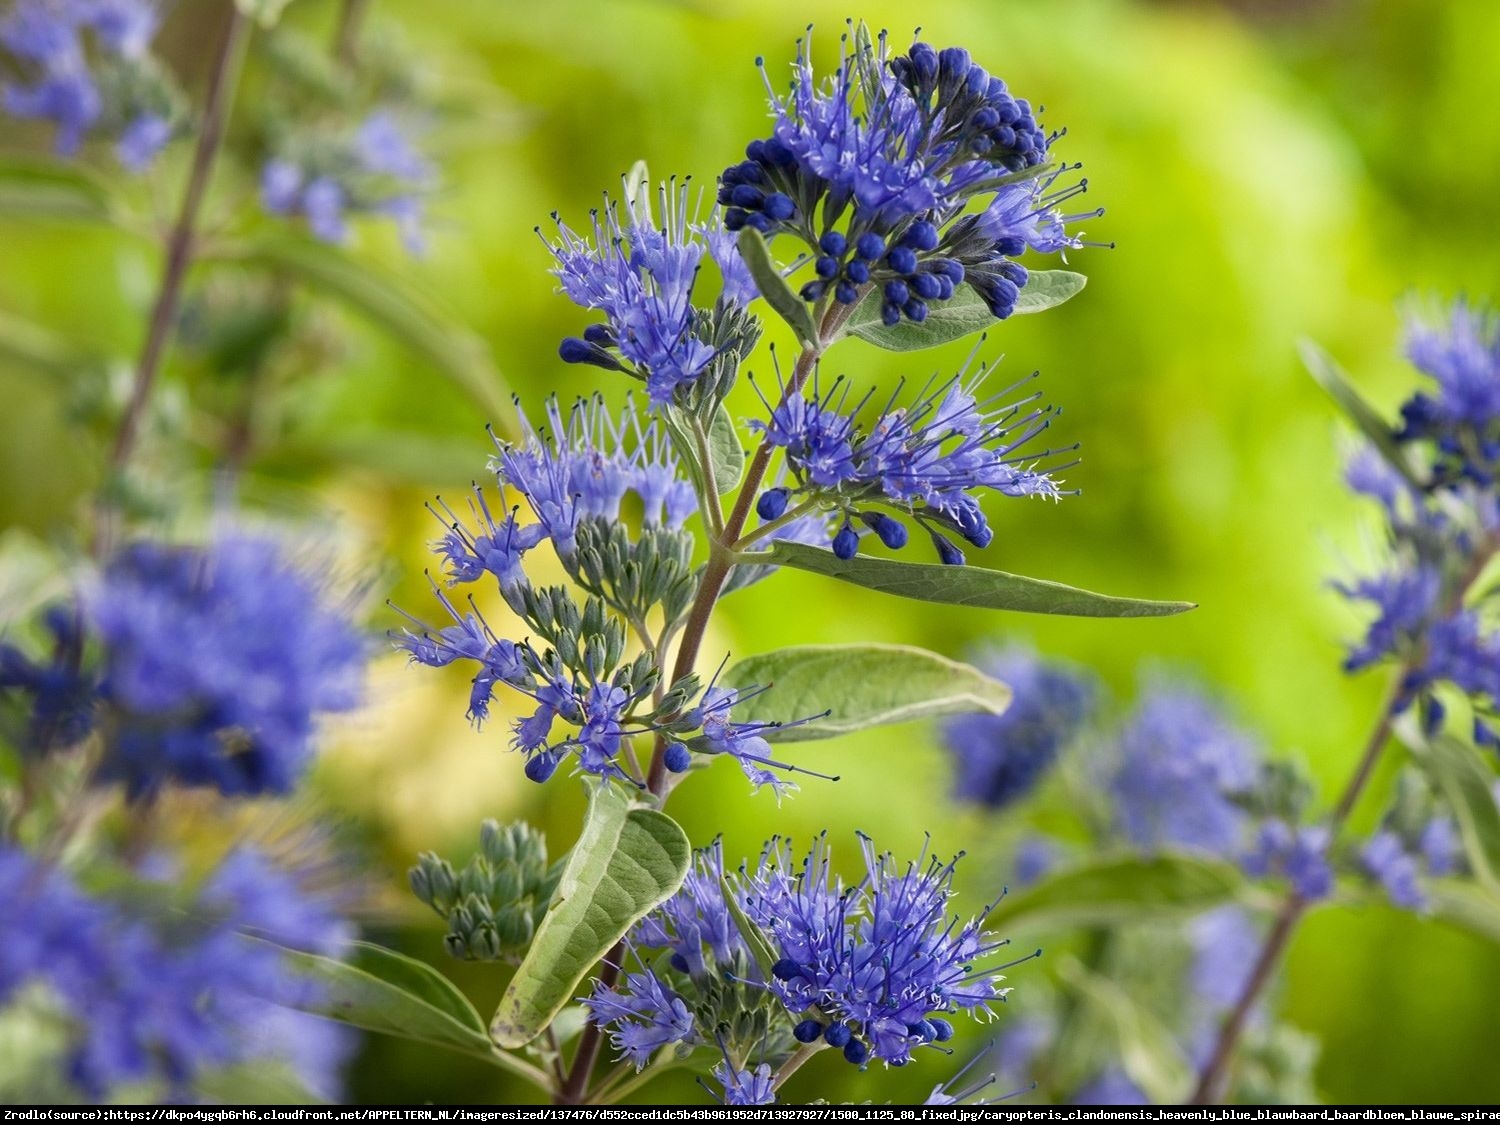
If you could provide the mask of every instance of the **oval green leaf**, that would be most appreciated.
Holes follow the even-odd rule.
[[[1500,944],[1500,898],[1486,888],[1458,880],[1444,880],[1431,886],[1428,891],[1428,909],[1433,917],[1450,926]]]
[[[1392,430],[1358,392],[1335,360],[1315,342],[1304,340],[1299,343],[1300,356],[1309,373],[1383,458],[1416,488],[1420,486],[1404,451],[1397,443]]]
[[[1020,892],[1006,895],[989,917],[990,928],[1013,928],[1023,920],[1030,926],[1112,925],[1132,920],[1156,919],[1191,914],[1235,899],[1244,883],[1238,871],[1231,865],[1206,856],[1170,853],[1155,856],[1108,858],[1065,869]]]
[[[719,494],[727,494],[737,487],[744,472],[745,454],[735,425],[727,410],[721,405],[715,413],[708,434],[709,453],[713,463],[715,485]]]
[[[1000,323],[972,286],[964,285],[947,301],[930,303],[926,320],[918,323],[904,318],[894,326],[886,326],[881,319],[883,296],[878,288],[866,295],[855,311],[846,329],[848,333],[886,350],[907,351],[934,347],[971,335]],[[1016,314],[1036,313],[1060,305],[1083,289],[1087,281],[1086,276],[1070,271],[1033,271],[1021,291],[1014,310]]]
[[[886,644],[796,645],[737,662],[722,678],[728,686],[747,688],[758,685],[767,689],[734,706],[736,722],[781,722],[830,710],[828,717],[791,727],[769,727],[760,733],[770,741],[794,741],[829,738],[872,727],[930,717],[980,711],[1000,715],[1011,702],[1010,687],[965,664],[916,647]]]
[[[764,562],[824,575],[867,588],[927,602],[1012,611],[1085,617],[1122,618],[1171,616],[1197,607],[1192,602],[1157,601],[1101,595],[1055,582],[973,567],[907,563],[858,555],[842,561],[827,549],[778,540],[764,555]],[[744,556],[745,561],[762,561],[762,552]]]
[[[335,247],[306,240],[278,237],[208,248],[206,259],[246,264],[290,276],[347,305],[378,328],[433,364],[442,374],[471,397],[492,420],[508,416],[503,385],[485,342],[472,331],[452,320],[401,279],[355,259]]]
[[[1458,824],[1466,856],[1477,879],[1493,894],[1500,894],[1500,810],[1493,791],[1495,776],[1481,761],[1478,750],[1450,737],[1440,737],[1418,752],[1421,760],[1449,805]]]
[[[817,331],[807,304],[789,285],[775,264],[766,241],[760,232],[751,227],[743,227],[738,236],[738,247],[761,295],[778,315],[789,325],[804,344],[814,344],[817,339]]]
[[[690,865],[691,847],[683,830],[670,818],[654,810],[630,808],[629,797],[620,786],[602,783],[591,787],[589,807],[580,839],[570,853],[552,904],[502,1000],[489,1029],[494,1043],[510,1048],[523,1046],[545,1030],[591,968],[625,935],[633,924],[680,888]]]

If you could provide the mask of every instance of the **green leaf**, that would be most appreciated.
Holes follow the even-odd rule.
[[[1486,888],[1467,882],[1444,880],[1428,887],[1428,908],[1434,918],[1456,928],[1464,930],[1500,945],[1500,898]]]
[[[273,28],[280,19],[290,0],[236,0],[236,4],[245,15],[265,28]]]
[[[1087,284],[1087,276],[1075,272],[1062,270],[1037,270],[1029,272],[1026,284],[1020,291],[1013,314],[1019,315],[1037,313],[1061,305],[1079,293]]]
[[[65,165],[25,158],[0,158],[0,217],[106,223],[117,222],[118,214],[106,185],[85,172],[81,166]]]
[[[491,1048],[481,1016],[451,982],[431,966],[370,942],[357,942],[352,945],[353,956],[349,962],[288,949],[288,959],[324,987],[315,1009],[321,1014],[368,1030],[442,1046],[467,1053],[490,1054]]]
[[[1174,917],[1191,914],[1233,899],[1244,883],[1234,866],[1205,856],[1169,853],[1148,857],[1123,857],[1094,860],[1060,871],[1020,892],[1006,895],[990,915],[989,926],[1013,930],[1022,921],[1031,927],[1084,925],[1107,926],[1138,919]]]
[[[817,331],[807,304],[789,285],[775,264],[766,241],[759,231],[747,226],[741,229],[738,236],[739,250],[761,294],[771,306],[792,328],[803,344],[817,343]]]
[[[927,318],[919,324],[904,318],[894,326],[886,326],[881,320],[883,297],[879,289],[872,290],[859,304],[846,327],[847,332],[886,350],[899,351],[919,350],[945,344],[991,327],[999,323],[984,300],[971,286],[963,285],[950,300],[929,304]],[[1081,291],[1087,280],[1083,275],[1067,271],[1033,271],[1021,291],[1015,309],[1016,314],[1035,313],[1059,305]]]
[[[1054,582],[969,566],[907,563],[858,555],[842,561],[827,549],[778,540],[769,551],[743,556],[744,561],[761,561],[820,574],[867,588],[917,600],[970,607],[1086,617],[1153,617],[1174,615],[1197,607],[1193,603],[1155,601],[1101,595]]]
[[[727,494],[737,487],[744,471],[745,455],[736,427],[727,410],[721,405],[715,413],[708,434],[709,453],[712,460],[715,484],[719,494]]]
[[[651,213],[650,204],[650,180],[649,171],[646,161],[642,159],[635,162],[624,178],[623,186],[624,198],[628,210],[640,209],[640,213],[649,221]]]
[[[1001,714],[1011,701],[1010,687],[970,666],[916,647],[886,644],[799,645],[748,658],[734,665],[723,677],[726,685],[743,688],[758,685],[769,688],[735,705],[736,722],[776,722],[831,711],[829,717],[791,727],[766,729],[761,733],[770,741],[795,741],[835,737],[874,726],[975,711]]]
[[[1440,737],[1416,752],[1451,808],[1460,830],[1466,856],[1477,879],[1494,894],[1500,894],[1500,810],[1493,791],[1495,776],[1483,763],[1477,750],[1452,737]]]
[[[1392,430],[1358,392],[1335,360],[1317,344],[1309,340],[1299,342],[1300,357],[1312,377],[1335,402],[1382,457],[1416,488],[1420,484],[1404,451],[1396,441]]]
[[[589,810],[578,842],[569,856],[551,908],[542,922],[526,956],[502,998],[490,1029],[491,1038],[502,1047],[522,1047],[545,1029],[595,963],[626,934],[632,925],[679,888],[690,865],[691,847],[682,829],[662,812],[629,806],[630,799],[621,787],[602,782],[590,788]]]
[[[1119,1057],[1125,1074],[1154,1104],[1181,1105],[1190,1093],[1194,1078],[1193,1069],[1173,1035],[1155,1014],[1137,1004],[1130,994],[1113,982],[1088,970],[1073,958],[1064,958],[1060,965],[1059,976],[1076,992],[1105,1015],[1114,1033]]]
[[[466,327],[454,321],[403,280],[326,244],[278,236],[254,241],[209,247],[204,256],[210,260],[245,264],[292,276],[314,289],[342,301],[380,329],[432,363],[447,378],[464,391],[493,419],[506,415],[506,404],[502,383],[485,342]]]
[[[48,329],[0,311],[0,357],[43,374],[70,381],[104,376],[105,365],[102,360],[79,351],[70,340]]]

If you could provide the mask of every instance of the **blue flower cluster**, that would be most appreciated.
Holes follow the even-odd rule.
[[[1366,873],[1380,884],[1392,904],[1404,909],[1418,911],[1426,908],[1429,897],[1425,880],[1452,874],[1459,870],[1461,851],[1454,822],[1448,815],[1438,815],[1431,818],[1412,842],[1391,828],[1383,828],[1372,836],[1360,850],[1360,862]]]
[[[1392,561],[1383,572],[1335,586],[1346,597],[1371,604],[1377,614],[1362,640],[1353,646],[1344,665],[1350,672],[1390,658],[1403,664],[1399,710],[1423,701],[1425,726],[1431,731],[1441,726],[1445,711],[1430,690],[1440,683],[1451,683],[1477,703],[1473,735],[1482,745],[1500,742],[1487,714],[1500,702],[1500,635],[1487,627],[1478,609],[1469,603],[1470,588],[1500,545],[1500,498],[1495,472],[1500,456],[1500,333],[1495,316],[1459,302],[1443,326],[1412,320],[1407,327],[1407,356],[1438,385],[1435,393],[1418,392],[1402,407],[1403,425],[1393,433],[1399,464],[1366,447],[1350,463],[1346,479],[1354,490],[1378,500],[1384,512],[1392,548]]]
[[[1013,647],[984,656],[978,663],[983,670],[1011,687],[1014,700],[1004,713],[997,716],[977,713],[950,718],[942,727],[943,743],[954,758],[954,796],[959,800],[979,804],[996,811],[1029,795],[1051,768],[1061,750],[1075,738],[1093,714],[1096,698],[1095,683],[1082,670],[1058,661],[1044,661],[1028,649]]]
[[[1064,224],[1090,216],[1062,214],[1058,205],[1086,188],[1086,182],[1053,191],[1060,169],[1048,173],[1049,147],[1058,135],[1045,133],[1026,99],[1016,97],[960,47],[938,50],[919,41],[905,54],[892,57],[883,32],[877,45],[845,37],[838,71],[821,83],[812,70],[809,41],[801,42],[790,91],[783,97],[766,75],[775,123],[772,136],[749,144],[745,160],[724,170],[718,195],[729,230],[750,226],[769,236],[787,233],[807,244],[817,277],[802,289],[804,299],[815,302],[830,293],[842,304],[853,304],[878,287],[884,323],[925,320],[931,303],[949,301],[966,281],[999,319],[1010,315],[1029,274],[1015,259],[1028,248],[1047,253],[1084,245]]]
[[[425,252],[425,204],[436,183],[436,171],[411,138],[408,126],[391,110],[377,110],[346,135],[312,138],[265,163],[261,176],[261,199],[264,210],[277,216],[302,216],[314,238],[339,245],[347,241],[349,214],[377,215],[394,221],[406,250],[415,256]]]
[[[761,493],[756,506],[761,519],[777,520],[793,505],[836,512],[844,520],[831,545],[839,558],[851,559],[858,550],[859,524],[874,532],[886,546],[897,550],[908,543],[907,525],[874,506],[890,508],[925,529],[944,564],[962,565],[966,557],[948,536],[954,534],[980,549],[990,544],[994,534],[974,492],[985,489],[1007,496],[1057,498],[1065,494],[1055,479],[1037,468],[1038,460],[1077,448],[1022,451],[1025,445],[1051,426],[1052,408],[1035,406],[1036,394],[1000,406],[1015,387],[979,402],[976,393],[991,367],[985,365],[969,380],[961,375],[925,391],[910,407],[896,407],[894,396],[867,430],[857,421],[874,392],[849,406],[848,384],[839,379],[825,395],[815,384],[810,398],[784,392],[766,422],[751,421],[769,444],[782,450],[796,487],[780,485]]]
[[[148,54],[160,20],[160,7],[151,0],[19,0],[0,21],[0,45],[13,57],[25,80],[6,84],[0,92],[0,106],[13,117],[51,121],[56,127],[56,150],[65,157],[75,154],[84,140],[96,132],[114,137],[116,156],[127,169],[140,173],[151,165],[172,136],[171,94]]]
[[[711,225],[695,223],[687,186],[672,191],[663,185],[658,196],[659,223],[645,198],[627,198],[622,205],[605,198],[604,209],[592,211],[592,238],[577,234],[553,214],[558,230],[557,242],[549,244],[562,292],[578,306],[604,313],[606,322],[590,326],[581,336],[563,340],[559,354],[563,360],[625,371],[644,381],[654,406],[672,402],[679,389],[697,381],[723,349],[723,341],[716,339],[716,312],[743,307],[758,295],[755,284],[733,240]],[[705,254],[714,260],[723,280],[719,310],[694,305],[694,293]]]
[[[43,614],[43,625],[52,642],[46,659],[36,659],[14,643],[0,642],[0,698],[14,697],[19,703],[19,718],[12,742],[32,756],[76,745],[94,729],[98,687],[95,674],[85,661],[83,624],[75,606],[53,606]]]
[[[764,1042],[826,1043],[858,1066],[873,1058],[894,1066],[905,1065],[920,1046],[948,1042],[955,1030],[944,1016],[961,1011],[984,1016],[1005,994],[999,967],[976,967],[1006,944],[982,929],[982,919],[965,923],[949,914],[954,866],[923,857],[903,868],[861,836],[867,874],[847,888],[832,872],[823,838],[800,861],[783,840],[769,844],[756,867],[726,879],[719,844],[700,853],[696,868],[675,896],[637,926],[630,939],[639,960],[641,950],[670,949],[670,956],[608,988],[598,985],[588,1002],[591,1019],[609,1030],[617,1050],[639,1066],[666,1045],[700,1042],[727,982],[749,989],[739,1003],[772,1003],[776,1023]],[[722,1081],[727,1097],[769,1097],[771,1069],[734,1068],[727,1056]],[[751,947],[768,951],[769,976],[757,968]],[[725,890],[734,897],[736,910],[726,904]]]
[[[1118,758],[1109,783],[1122,831],[1136,845],[1145,848],[1188,847],[1224,856],[1236,852],[1249,819],[1234,797],[1248,793],[1256,781],[1257,747],[1247,734],[1228,723],[1216,705],[1200,693],[1185,686],[1157,683],[1148,687],[1118,736]]]
[[[1241,857],[1241,865],[1247,874],[1258,877],[1282,877],[1289,883],[1299,898],[1312,901],[1326,897],[1333,888],[1334,874],[1327,857],[1331,838],[1328,828],[1320,825],[1296,826],[1278,818],[1268,818],[1259,825],[1252,848]]]
[[[280,1061],[301,1070],[310,1087],[337,1094],[337,1073],[350,1045],[341,1027],[278,1006],[310,1003],[313,985],[294,971],[278,946],[326,955],[338,953],[352,934],[325,897],[309,891],[294,873],[277,867],[258,851],[234,850],[180,909],[148,911],[148,901],[181,892],[176,872],[147,888],[151,894],[115,899],[85,895],[65,872],[20,849],[0,847],[0,1007],[36,984],[66,1016],[73,1036],[69,1076],[89,1097],[100,1098],[123,1083],[157,1079],[180,1098],[203,1071],[243,1061]]]
[[[151,793],[167,783],[212,787],[228,795],[284,794],[291,790],[310,760],[316,721],[322,713],[350,710],[360,701],[368,647],[344,606],[330,605],[324,583],[302,566],[292,564],[276,541],[244,535],[224,535],[205,549],[140,542],[116,553],[84,597],[85,616],[104,653],[100,689],[110,724],[100,777],[123,782],[132,797]]]

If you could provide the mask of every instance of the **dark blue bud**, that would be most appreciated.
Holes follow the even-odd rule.
[[[933,1042],[936,1037],[936,1029],[931,1020],[924,1019],[919,1023],[908,1028],[913,1034],[924,1042]]]
[[[764,212],[772,219],[779,222],[790,220],[796,214],[796,208],[792,199],[784,193],[776,192],[766,195],[763,207]]]
[[[993,107],[985,106],[977,111],[971,119],[971,125],[982,132],[989,132],[1000,124],[999,114]]]
[[[819,247],[825,254],[841,258],[845,252],[847,245],[844,235],[838,231],[830,230],[822,235],[819,242]]]
[[[764,234],[769,234],[774,226],[772,219],[763,213],[747,213],[744,224]]]
[[[977,154],[982,155],[989,153],[994,146],[994,143],[990,137],[982,133],[973,137],[970,141],[970,146],[973,152]]]
[[[840,271],[840,262],[833,256],[822,256],[817,259],[814,265],[815,271],[818,277],[824,280],[832,280]]]
[[[585,363],[612,370],[619,370],[621,366],[617,359],[601,347],[576,337],[567,337],[559,344],[558,354],[563,361],[569,363]]]
[[[724,212],[723,221],[727,231],[736,232],[746,226],[747,214],[744,210],[737,208],[730,208]]]
[[[939,54],[939,65],[946,74],[956,77],[961,76],[966,78],[972,63],[971,56],[966,49],[959,47],[950,47],[942,50]]]
[[[949,278],[955,286],[965,281],[966,271],[962,263],[955,259],[948,258],[935,260],[929,264],[931,268]]]
[[[929,252],[937,248],[939,240],[937,228],[933,223],[923,220],[911,225],[901,239],[901,245],[919,252]]]
[[[1012,126],[1002,125],[996,128],[991,135],[995,143],[1004,148],[1015,148],[1017,139],[1016,134]]]
[[[759,164],[753,161],[748,160],[735,166],[730,170],[735,176],[734,183],[762,184],[765,180],[765,176]]]
[[[1026,284],[1030,274],[1025,267],[1013,261],[1008,261],[1001,264],[998,271],[1000,275],[1013,283],[1018,289]]]
[[[833,1022],[824,1030],[824,1041],[834,1048],[842,1048],[852,1040],[852,1032],[848,1025],[841,1022]]]
[[[858,547],[858,535],[849,524],[846,523],[834,538],[832,545],[833,552],[839,559],[847,561],[856,555]]]
[[[796,961],[789,958],[782,958],[773,965],[771,971],[773,976],[782,981],[791,981],[799,978],[804,974],[801,965]]]
[[[859,296],[857,287],[848,281],[840,280],[835,287],[835,298],[842,304],[848,305],[855,303]]]
[[[745,151],[746,156],[750,162],[759,163],[764,163],[768,158],[766,151],[766,141],[754,140],[747,144]]]
[[[766,161],[775,166],[786,167],[796,166],[797,160],[795,153],[778,139],[770,138],[764,142],[763,154]]]
[[[947,565],[964,565],[965,559],[963,552],[950,541],[936,532],[930,532],[932,541],[939,555],[941,562]]]
[[[885,300],[899,306],[904,305],[910,298],[910,293],[907,284],[900,280],[893,280],[886,283],[884,287]]]
[[[917,324],[925,321],[928,310],[925,302],[915,297],[906,302],[903,308],[904,315]]]
[[[804,301],[815,302],[821,297],[826,288],[826,282],[820,281],[810,281],[801,288],[800,295]]]
[[[868,1057],[868,1047],[859,1039],[851,1038],[843,1047],[843,1053],[845,1060],[854,1065],[862,1065]]]
[[[913,45],[908,54],[913,69],[918,80],[923,83],[929,83],[937,76],[939,61],[937,52],[929,44],[918,42]]]
[[[990,101],[998,116],[1001,123],[1006,124],[1013,124],[1020,118],[1020,112],[1012,98],[1003,92],[997,96],[992,91]]]
[[[861,512],[860,517],[875,533],[886,547],[893,549],[899,549],[905,546],[908,540],[908,533],[904,524],[886,514],[875,512]]]
[[[771,521],[777,519],[786,511],[790,490],[783,487],[770,489],[762,493],[757,502],[757,513],[762,520]]]
[[[868,282],[870,274],[868,265],[864,260],[857,259],[849,262],[845,269],[845,275],[848,280],[856,285],[862,285]]]
[[[890,269],[898,274],[907,275],[914,273],[917,267],[917,258],[915,252],[903,246],[892,249],[887,257],[887,263]]]
[[[552,752],[544,751],[533,756],[527,761],[524,770],[526,776],[534,782],[543,783],[551,777],[559,764],[560,756]]]
[[[977,64],[972,64],[966,77],[966,85],[969,93],[976,98],[983,98],[988,91],[990,80],[988,72],[981,66]]]
[[[606,324],[593,324],[585,328],[582,338],[590,343],[604,347],[612,346],[616,344],[615,332]]]
[[[823,1034],[823,1026],[817,1019],[807,1019],[797,1024],[793,1030],[793,1036],[798,1042],[809,1044],[817,1041]]]
[[[915,276],[910,283],[911,290],[918,297],[925,300],[937,299],[941,292],[942,286],[938,276],[930,273],[923,273]],[[947,277],[943,277],[941,281],[947,281]]]
[[[856,252],[859,257],[868,261],[875,261],[884,255],[886,247],[884,239],[872,232],[868,232],[860,236],[856,243]]]
[[[686,973],[690,972],[690,966],[686,957],[680,952],[674,951],[669,958],[669,963],[673,968],[679,972]]]
[[[977,548],[982,549],[986,548],[993,540],[993,532],[987,523],[982,521],[982,516],[980,521],[977,525],[965,529],[963,535],[966,540]]]
[[[766,198],[765,194],[758,187],[748,184],[740,184],[733,188],[731,194],[731,201],[734,205],[751,210],[761,208]]]
[[[937,1042],[946,1042],[952,1039],[954,1032],[954,1028],[950,1022],[941,1018],[933,1017],[927,1021],[933,1027],[933,1039]]]
[[[882,322],[887,327],[892,327],[898,324],[902,318],[901,306],[889,301],[882,303]]]
[[[728,179],[729,172],[725,172],[725,181],[720,185],[716,195],[716,201],[723,206],[728,206],[732,204],[733,198],[733,191],[736,184]]]
[[[951,299],[954,293],[955,289],[954,283],[945,275],[937,275],[938,281],[938,292],[936,298],[937,300],[944,301]]]
[[[672,743],[667,748],[663,757],[663,763],[668,771],[675,773],[681,773],[687,770],[691,764],[691,754],[687,747],[680,743]]]

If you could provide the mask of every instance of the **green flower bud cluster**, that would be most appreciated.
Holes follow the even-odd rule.
[[[697,570],[691,565],[694,540],[691,533],[655,526],[643,527],[636,542],[620,522],[596,518],[580,521],[577,530],[576,579],[585,590],[605,600],[629,621],[642,622],[653,607],[660,605],[667,621],[674,621],[685,614],[697,587]]]
[[[436,853],[424,853],[408,875],[414,895],[449,923],[444,945],[451,955],[462,960],[519,962],[549,906],[564,867],[561,860],[549,866],[545,837],[522,821],[505,827],[490,819],[483,822],[480,832],[480,850],[460,872]]]

